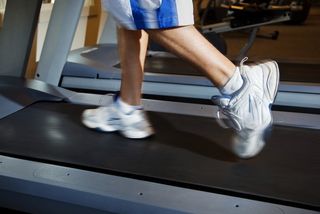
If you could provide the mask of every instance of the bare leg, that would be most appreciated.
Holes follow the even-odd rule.
[[[119,53],[121,61],[122,73],[122,77],[120,93],[121,99],[128,104],[133,105],[141,105],[141,92],[145,59],[147,48],[148,39],[148,35],[143,31],[137,31],[127,30],[123,28],[118,28],[118,39]]]
[[[187,26],[183,27],[179,27],[170,29],[162,30],[147,30],[147,32],[151,38],[171,51],[181,57],[185,59],[193,64],[199,69],[206,74],[206,75],[216,86],[220,88],[225,85],[230,78],[233,74],[235,70],[235,65],[222,54],[198,32],[194,26]]]

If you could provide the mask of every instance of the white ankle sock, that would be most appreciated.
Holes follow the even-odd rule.
[[[236,67],[235,71],[233,75],[228,81],[221,89],[220,87],[220,92],[224,95],[231,95],[235,92],[239,90],[242,86],[243,84],[243,80],[240,73],[239,68],[240,67]]]
[[[140,109],[143,107],[139,105],[137,106],[130,105],[126,103],[119,97],[118,98],[116,101],[117,106],[123,113],[128,114],[134,111],[135,110]]]

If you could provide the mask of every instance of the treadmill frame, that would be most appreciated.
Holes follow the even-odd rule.
[[[240,213],[281,214],[285,213],[296,214],[314,214],[319,212],[309,210],[265,202],[190,189],[168,185],[105,174],[89,171],[74,168],[19,159],[0,155],[0,193],[3,197],[0,201],[0,206],[35,213],[57,213],[69,211],[80,213],[155,213],[163,214],[184,213],[206,213],[210,214],[219,213],[231,214]],[[19,205],[11,203],[13,201],[19,201]]]
[[[314,211],[276,204],[234,197],[223,195],[150,182],[115,176],[68,167],[26,160],[0,155],[0,192],[1,196],[0,205],[4,207],[31,212],[38,212],[53,213],[71,211],[76,211],[79,213],[108,213],[188,213],[192,212],[199,213],[250,213],[260,211],[259,213],[319,213]],[[66,57],[62,54],[59,60],[50,63],[51,67],[46,69],[42,66],[38,67],[37,78],[49,83],[57,84],[57,78],[53,78],[52,75],[60,78],[61,71],[57,69],[64,65]],[[97,97],[93,95],[89,97],[83,95],[84,102],[98,103],[109,102],[111,97]],[[63,2],[68,2],[69,6],[83,4],[83,1],[75,0],[71,1],[57,0],[55,4],[63,4]],[[61,89],[59,89],[67,93],[70,101],[78,99],[81,94],[77,94]],[[158,103],[152,104],[148,104],[148,100],[145,104],[148,109],[159,107]],[[64,41],[63,45],[71,44],[71,36],[65,38],[61,37]],[[39,70],[41,68],[48,72],[54,70],[59,72],[46,75]],[[47,59],[52,60],[51,53],[58,53],[51,50],[51,52],[47,50]],[[196,108],[197,115],[199,113],[198,108],[210,111],[199,104]],[[70,9],[64,12],[77,16],[81,13],[70,13]],[[68,31],[70,33],[74,32],[74,29],[68,26]],[[54,45],[50,44],[46,47],[55,47]],[[193,104],[183,104],[186,106],[193,106]],[[184,110],[189,112],[189,108],[184,108]],[[170,103],[173,104],[184,105],[180,103]]]

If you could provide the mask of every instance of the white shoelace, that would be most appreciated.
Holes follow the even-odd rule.
[[[229,98],[221,97],[217,97],[219,98],[212,98],[215,99],[219,99],[220,104],[218,104],[217,119],[217,123],[223,128],[232,128],[238,131],[241,131],[242,129],[242,128],[239,122],[241,119],[241,118],[230,111],[229,106],[230,105],[224,105],[224,104],[222,100],[229,100]],[[227,123],[225,122],[223,117],[222,115],[226,116],[227,117],[229,122]]]

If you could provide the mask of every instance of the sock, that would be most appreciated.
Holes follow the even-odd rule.
[[[239,68],[240,67],[236,67],[236,69],[233,75],[221,89],[220,87],[220,92],[224,95],[231,95],[237,91],[241,88],[243,84],[243,80],[240,73]]]
[[[138,109],[140,109],[143,107],[139,105],[140,106],[136,106],[130,105],[124,102],[121,98],[122,97],[118,97],[117,101],[116,99],[116,104],[119,109],[125,114],[128,114]]]

